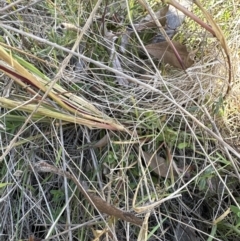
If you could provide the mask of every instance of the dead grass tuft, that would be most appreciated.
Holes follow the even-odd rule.
[[[188,47],[183,51],[193,51],[195,55],[194,64],[185,70],[170,66],[172,62],[163,63],[143,50],[159,33],[159,29],[152,27],[152,21],[146,30],[141,22],[141,31],[135,31],[138,23],[148,14],[138,1],[62,1],[54,1],[36,1],[32,3],[25,1],[0,1],[0,9],[0,67],[2,72],[0,86],[2,93],[0,100],[1,111],[0,203],[0,240],[94,240],[169,240],[173,241],[202,240],[237,240],[239,236],[239,158],[240,124],[239,36],[239,5],[236,0],[222,9],[221,2],[211,1],[203,6],[215,17],[216,22],[224,31],[232,60],[232,75],[231,90],[227,96],[229,70],[227,60],[219,41],[188,18],[180,27],[173,39]],[[106,207],[96,208],[74,183],[78,179],[88,194],[105,201],[121,214],[111,216],[102,211]],[[43,161],[62,173],[68,173],[76,179],[54,173],[38,173],[32,166]],[[157,12],[161,8],[166,12],[164,6],[150,1],[150,8]],[[191,10],[202,19],[202,14],[196,6]],[[137,224],[131,221],[132,217],[136,218]]]

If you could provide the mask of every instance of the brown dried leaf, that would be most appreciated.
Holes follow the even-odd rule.
[[[171,171],[172,171],[174,176],[177,176],[177,174],[174,168],[170,166],[170,163],[169,163],[163,158],[159,156],[155,153],[149,153],[142,151],[141,152],[141,153],[146,163],[147,164],[149,165],[153,172],[157,174],[162,177],[170,178],[171,176]]]
[[[103,137],[98,141],[94,144],[93,145],[94,148],[101,148],[105,147],[109,142],[110,141],[110,137],[113,135],[110,133],[108,133],[103,136],[105,137]]]
[[[41,241],[43,239],[40,239],[33,236],[35,235],[31,235],[28,240],[29,241]]]
[[[161,42],[157,43],[151,44],[145,46],[145,47],[149,54],[165,63],[178,68],[182,68],[182,67],[176,56],[174,52],[167,42]],[[188,68],[193,65],[194,61],[192,59],[192,53],[187,51],[187,50],[186,46],[174,41],[172,41],[174,46],[182,60],[185,67]]]

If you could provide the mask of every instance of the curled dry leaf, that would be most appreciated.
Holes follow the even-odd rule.
[[[154,57],[165,63],[177,68],[182,68],[181,64],[178,60],[174,52],[167,42],[158,42],[160,43],[155,43],[147,45],[145,47],[148,53]],[[183,65],[184,65],[186,69],[193,65],[194,61],[192,59],[192,52],[188,52],[186,46],[174,41],[172,41],[174,46],[182,60]]]
[[[142,151],[140,151],[147,165],[149,165],[153,172],[157,174],[162,177],[170,178],[171,176],[171,170],[173,171],[173,175],[176,176],[177,176],[177,172],[175,170],[173,166],[171,168],[171,163],[168,162],[163,158],[159,156],[155,153],[150,153]]]
[[[105,137],[103,137],[98,141],[94,144],[93,145],[94,148],[102,148],[106,146],[110,141],[110,139],[112,135],[111,133],[108,133],[103,136]]]
[[[137,217],[133,214],[129,212],[125,212],[118,208],[108,203],[100,197],[93,193],[89,191],[84,187],[84,183],[79,181],[76,177],[69,172],[65,171],[47,163],[48,162],[46,162],[42,160],[34,164],[34,167],[37,172],[48,172],[59,175],[60,176],[64,176],[73,181],[76,185],[79,190],[83,195],[99,212],[109,214],[107,215],[113,216],[134,224],[141,226],[143,222],[144,221]]]

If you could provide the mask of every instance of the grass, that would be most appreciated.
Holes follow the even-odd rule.
[[[138,1],[129,1],[128,8],[125,1],[92,1],[84,2],[58,1],[40,1],[28,7],[24,1],[0,3],[0,7],[6,9],[0,12],[1,82],[2,96],[0,100],[1,109],[0,206],[0,240],[35,240],[39,239],[62,240],[182,240],[238,240],[240,220],[239,169],[239,29],[239,2],[234,0],[230,3],[213,1],[203,4],[224,32],[231,54],[233,79],[231,92],[225,97],[228,83],[228,65],[220,42],[187,17],[173,39],[187,45],[190,50],[197,50],[194,65],[185,71],[162,64],[138,50],[139,46],[147,44],[158,30],[151,28],[131,35],[125,52],[121,51],[122,36],[131,22],[138,23],[147,12]],[[98,213],[71,180],[54,174],[38,172],[31,167],[41,160],[61,169],[69,171],[88,186],[89,190],[120,209],[131,212],[144,221],[141,227],[102,213]],[[192,11],[203,20],[205,16],[194,4]],[[159,3],[149,1],[155,12],[164,6]],[[154,167],[155,153],[162,165],[160,169]],[[128,86],[119,85],[118,81],[128,81]],[[113,34],[116,39],[113,45]]]

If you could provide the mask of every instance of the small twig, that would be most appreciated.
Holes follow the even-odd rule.
[[[35,164],[34,165],[35,170],[38,172],[48,172],[62,176],[72,180],[76,185],[79,190],[84,196],[99,212],[107,214],[134,224],[141,226],[143,222],[140,218],[136,217],[133,213],[125,212],[108,203],[100,197],[93,193],[88,191],[84,188],[84,184],[83,184],[73,175],[66,171],[64,171],[47,163],[44,161],[40,161]]]

